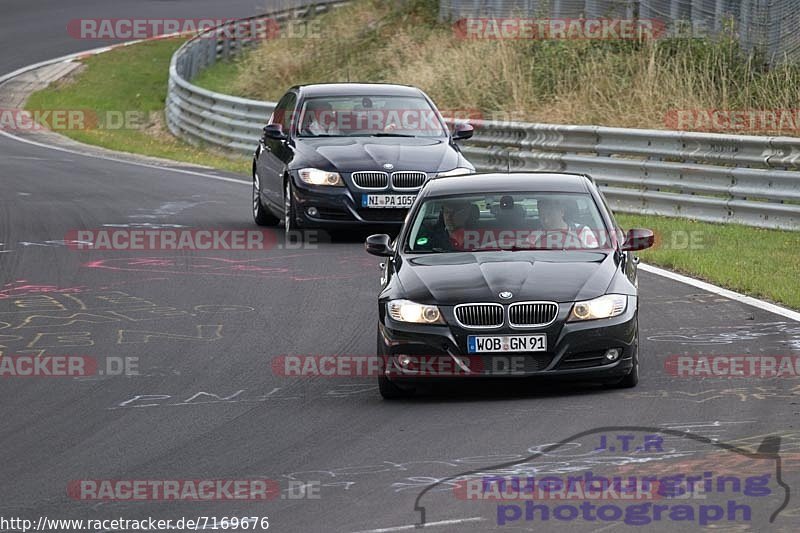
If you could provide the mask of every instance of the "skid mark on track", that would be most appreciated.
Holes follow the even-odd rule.
[[[84,264],[83,267],[127,272],[160,273],[187,276],[200,276],[205,275],[286,279],[294,281],[319,281],[349,279],[361,276],[364,274],[352,268],[346,268],[347,264],[339,264],[341,271],[331,271],[330,265],[322,266],[320,261],[315,261],[313,256],[321,257],[325,254],[294,254],[290,255],[253,259],[231,259],[215,257],[150,257],[94,260]],[[301,257],[307,260],[300,262],[289,261]]]
[[[696,327],[680,328],[679,330],[663,332],[645,337],[649,341],[675,343],[685,345],[723,345],[758,340],[767,337],[786,336],[787,338],[778,342],[800,350],[800,324],[793,322],[770,322],[735,326],[713,326],[700,328]]]

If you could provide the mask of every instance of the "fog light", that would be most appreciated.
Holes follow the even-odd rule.
[[[610,349],[606,351],[605,356],[606,359],[611,362],[618,360],[621,354],[621,350],[616,348],[614,349]]]
[[[406,368],[411,364],[412,360],[411,356],[407,355],[398,355],[397,358],[398,363],[403,367]]]
[[[319,213],[317,208],[315,207],[310,207],[308,208],[307,209],[307,214],[312,217],[314,217],[318,216]]]

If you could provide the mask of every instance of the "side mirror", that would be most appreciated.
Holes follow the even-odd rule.
[[[474,133],[474,128],[471,124],[467,123],[458,123],[455,128],[452,137],[454,141],[467,140],[473,137]]]
[[[282,125],[274,123],[265,126],[263,130],[264,135],[264,139],[285,140],[289,137],[283,132]]]
[[[367,253],[378,256],[387,257],[391,256],[393,252],[391,245],[391,239],[389,235],[385,234],[376,234],[368,237],[365,242],[365,249]]]
[[[654,243],[654,232],[648,229],[632,229],[627,232],[622,248],[623,251],[632,251],[643,250],[652,247]]]

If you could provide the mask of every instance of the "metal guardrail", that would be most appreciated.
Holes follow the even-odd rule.
[[[313,4],[281,10],[266,14],[230,22],[201,33],[181,46],[171,58],[165,114],[168,127],[174,135],[194,144],[204,145],[244,154],[252,153],[263,128],[277,103],[240,98],[210,91],[189,83],[199,72],[220,60],[230,59],[251,44],[263,41],[275,27],[275,23],[279,24],[293,19],[308,18],[347,2],[340,0],[316,0]]]
[[[465,155],[481,171],[540,170],[586,173],[593,177],[614,209],[621,212],[675,216],[715,222],[732,222],[761,227],[800,230],[800,138],[727,135],[693,132],[507,122],[474,121],[476,136],[462,147]],[[231,57],[250,42],[258,42],[248,35],[243,41],[231,40],[224,25],[200,35],[184,44],[171,59],[166,110],[167,123],[173,134],[189,142],[244,154],[252,153],[276,104],[226,95],[203,89],[189,82],[200,71],[220,59]],[[332,2],[326,4],[281,11],[267,16],[276,20],[312,15],[345,2]]]

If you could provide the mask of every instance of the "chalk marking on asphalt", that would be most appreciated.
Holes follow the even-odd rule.
[[[482,517],[474,517],[472,518],[456,519],[425,523],[422,527],[425,528],[440,526],[460,524],[472,522],[478,522],[486,520]],[[383,528],[366,530],[355,532],[356,533],[384,533],[397,531],[412,530],[419,526],[415,524],[407,525]]]
[[[752,297],[683,275],[650,265],[640,263],[639,267],[644,271],[692,286],[699,288],[707,292],[723,296],[732,300],[776,314],[800,322],[800,312],[793,311],[775,304]]]

